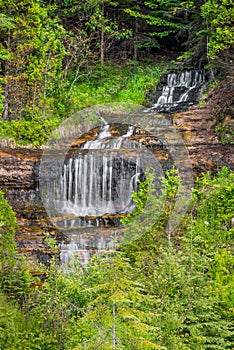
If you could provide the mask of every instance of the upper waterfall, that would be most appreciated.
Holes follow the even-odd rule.
[[[192,70],[178,73],[172,73],[164,75],[161,78],[159,86],[156,92],[153,96],[154,100],[156,101],[153,106],[146,110],[146,112],[150,111],[161,112],[173,112],[184,108],[196,103],[200,100],[203,87],[209,80],[210,75],[208,71],[202,70]]]

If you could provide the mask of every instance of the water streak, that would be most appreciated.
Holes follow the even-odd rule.
[[[171,112],[179,108],[182,108],[193,104],[198,102],[201,96],[202,89],[207,81],[209,80],[209,75],[206,71],[202,70],[197,70],[195,71],[186,71],[179,73],[172,73],[167,75],[167,80],[166,85],[163,86],[161,93],[156,102],[151,108],[145,110],[145,112],[155,111],[158,112]]]

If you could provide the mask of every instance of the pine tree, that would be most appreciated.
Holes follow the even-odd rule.
[[[194,191],[194,199],[192,212],[185,217],[183,222],[172,235],[167,235],[165,229],[165,220],[171,216],[167,209],[172,208],[167,199],[164,211],[156,225],[149,227],[143,225],[137,229],[143,231],[136,241],[131,242],[124,247],[125,252],[141,273],[138,280],[145,284],[149,294],[153,296],[154,304],[151,308],[154,312],[155,316],[153,325],[157,328],[159,336],[156,340],[162,346],[169,350],[180,349],[232,349],[234,330],[232,321],[233,317],[233,294],[231,290],[233,285],[233,277],[230,269],[233,265],[233,247],[231,221],[233,213],[233,174],[229,174],[228,169],[223,169],[212,181],[208,174],[199,181]],[[177,192],[170,191],[166,194],[171,200]],[[129,224],[131,228],[135,227],[134,217],[132,223]],[[169,188],[170,178],[166,181]],[[152,197],[150,200],[158,201]]]
[[[150,297],[142,284],[135,280],[135,272],[123,254],[119,252],[107,252],[105,256],[99,257],[93,260],[87,270],[83,277],[82,292],[86,297],[87,302],[83,312],[83,316],[77,321],[79,344],[75,349],[92,349],[96,348],[105,349],[165,349],[153,340],[153,335],[156,331],[155,327],[150,325],[150,321],[154,316],[150,309],[146,308],[147,301]]]

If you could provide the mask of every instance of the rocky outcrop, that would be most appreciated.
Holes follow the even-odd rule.
[[[227,166],[234,171],[234,84],[234,78],[233,73],[229,69],[229,73],[221,80],[215,83],[214,87],[210,89],[205,99],[205,107],[197,105],[193,106],[187,111],[180,113],[174,114],[174,124],[183,136],[190,154],[192,160],[195,173],[197,175],[201,172],[209,171],[215,173],[221,166]]]
[[[48,264],[51,257],[58,253],[47,245],[47,237],[54,237],[59,241],[66,239],[63,232],[59,231],[48,216],[41,201],[38,189],[38,176],[40,160],[42,155],[42,150],[20,149],[1,148],[0,153],[0,187],[5,191],[11,205],[16,213],[18,225],[16,236],[19,251],[35,261],[39,261]],[[217,119],[213,112],[211,103],[208,103],[206,107],[193,106],[187,111],[180,113],[176,113],[173,118],[173,126],[180,134],[184,141],[192,161],[195,176],[202,172],[209,171],[214,173],[221,167],[225,165],[234,170],[234,158],[233,145],[223,145],[219,139],[215,131],[217,123]],[[148,139],[147,135],[138,137],[141,143],[145,142],[147,146],[155,148],[155,155],[165,163],[169,161],[169,155],[166,150],[158,148],[158,140],[150,138]]]
[[[17,221],[18,226],[16,230],[16,239],[18,247],[18,251],[22,253],[31,260],[48,264],[51,257],[58,253],[45,244],[47,236],[59,237],[59,233],[51,223],[41,202],[38,190],[38,178],[40,159],[42,154],[42,150],[26,149],[13,149],[5,148],[0,150],[0,189],[6,193],[6,197],[16,213]]]
[[[207,171],[214,173],[223,166],[227,166],[231,169],[234,169],[234,145],[222,145],[215,130],[216,129],[217,121],[211,110],[211,106],[201,107],[196,105],[190,108],[188,111],[174,114],[173,123],[182,136],[185,142],[191,158],[195,175],[199,175],[199,173]]]
[[[2,148],[0,151],[0,162],[1,166],[0,171],[0,177],[1,181],[0,183],[1,187],[8,188],[12,188],[35,189],[37,185],[38,177],[38,173],[39,163],[42,152],[41,150],[21,149]]]

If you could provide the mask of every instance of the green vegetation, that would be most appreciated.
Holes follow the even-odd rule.
[[[234,9],[232,0],[224,0],[218,1],[208,0],[202,5],[201,10],[201,16],[205,19],[207,27],[207,31],[208,41],[207,45],[208,53],[208,57],[212,59],[216,58],[223,52],[225,52],[233,46],[234,42]]]
[[[163,182],[165,190],[159,198],[155,197],[152,187],[153,179],[150,173],[134,197],[136,208],[134,214],[122,221],[126,224],[126,238],[118,249],[93,258],[85,268],[81,269],[76,260],[72,270],[64,271],[51,260],[51,267],[43,267],[43,275],[47,277],[43,282],[33,275],[26,259],[17,253],[14,235],[16,228],[16,217],[4,196],[0,191],[0,348],[6,350],[75,350],[84,349],[118,350],[122,349],[199,350],[232,350],[234,345],[234,278],[233,273],[234,257],[233,253],[234,219],[234,174],[224,167],[213,179],[208,173],[201,176],[197,181],[189,211],[179,226],[170,235],[166,234],[168,220],[175,204],[180,182],[174,170],[168,174]],[[26,1],[0,0],[0,137],[6,145],[39,147],[45,144],[54,129],[70,115],[84,108],[101,103],[118,102],[132,102],[139,105],[147,105],[146,91],[157,85],[160,75],[173,67],[185,68],[212,67],[214,72],[229,77],[229,87],[233,79],[233,44],[234,40],[233,21],[233,4],[231,0],[174,1],[150,0],[86,0]],[[232,117],[233,113],[231,87],[226,103],[219,101],[212,108],[219,124],[216,129],[223,143],[233,143]],[[48,236],[45,240],[49,246],[55,244]]]
[[[1,213],[1,270],[0,281],[1,285],[0,302],[0,348],[6,350],[15,349],[20,346],[21,350],[52,349],[138,349],[185,350],[232,349],[234,341],[234,307],[233,244],[234,174],[224,167],[213,179],[208,172],[199,178],[195,186],[190,210],[180,225],[170,236],[166,235],[165,230],[179,186],[179,181],[174,171],[167,174],[167,178],[164,182],[166,191],[165,204],[160,216],[147,228],[143,221],[139,229],[140,235],[118,247],[118,251],[106,253],[93,259],[84,269],[77,268],[80,264],[75,262],[72,270],[66,272],[52,262],[50,268],[45,269],[47,277],[43,284],[34,283],[24,262],[17,259],[13,235],[15,224],[14,214],[2,194],[0,199]],[[142,186],[137,203],[136,215],[151,209],[144,208],[145,195],[150,193],[151,176],[149,176],[146,185]],[[136,217],[128,219],[128,230],[134,229]],[[5,280],[12,281],[11,286],[16,288],[6,288]],[[158,201],[155,197],[149,195],[148,201]]]
[[[154,66],[145,64],[140,66],[132,61],[131,64],[127,64],[122,66],[102,66],[90,67],[90,74],[88,78],[81,78],[78,84],[74,86],[70,94],[69,101],[69,107],[67,104],[67,113],[71,114],[84,108],[92,106],[96,104],[108,102],[131,102],[140,105],[147,104],[146,95],[147,89],[152,88],[158,83],[160,74],[166,70],[168,64]],[[32,119],[26,117],[8,121],[0,120],[1,139],[7,139],[9,144],[24,145],[30,145],[38,147],[46,143],[52,132],[63,120],[61,116],[57,115],[49,117],[36,116]]]
[[[169,61],[173,58],[181,68],[194,68],[209,65],[221,69],[221,73],[229,71],[233,58],[233,10],[232,1],[161,1],[109,0],[61,1],[48,1],[34,0],[26,3],[22,0],[14,1],[1,0],[0,5],[0,85],[1,139],[9,140],[8,144],[40,146],[45,143],[53,129],[68,116],[81,109],[98,103],[131,101],[137,104],[147,104],[145,97],[147,90],[157,84],[159,75],[167,70]]]
[[[85,268],[81,269],[76,260],[72,270],[64,271],[51,260],[51,267],[43,267],[44,282],[34,276],[26,259],[17,253],[14,237],[16,226],[15,214],[4,197],[4,193],[0,191],[0,348],[6,350],[76,350],[83,349],[118,350],[122,349],[199,350],[232,350],[234,346],[234,279],[233,271],[234,259],[233,251],[234,247],[234,174],[224,167],[213,179],[208,173],[201,176],[197,181],[189,211],[179,226],[170,235],[166,234],[168,220],[175,204],[180,182],[174,170],[168,174],[163,182],[165,190],[159,198],[155,197],[152,187],[153,179],[150,173],[134,197],[136,208],[134,214],[122,221],[126,224],[126,238],[118,249],[93,258]],[[101,103],[118,102],[132,102],[139,105],[147,105],[146,92],[157,85],[160,75],[173,67],[185,68],[212,67],[214,72],[229,77],[229,94],[225,103],[219,100],[212,108],[219,124],[216,129],[223,143],[233,143],[232,102],[234,25],[233,2],[229,0],[180,1],[176,0],[115,0],[56,0],[46,1],[0,0],[0,137],[6,145],[39,147],[45,144],[54,129],[70,115],[84,108]],[[46,244],[53,246],[51,238],[45,237]]]
[[[159,77],[166,69],[168,65],[165,61],[164,68],[162,64],[157,66],[153,65],[140,64],[132,61],[131,63],[120,66],[116,65],[95,66],[87,80],[82,82],[73,89],[70,99],[71,105],[78,109],[84,108],[90,106],[100,103],[111,102],[130,102],[142,105],[146,103],[146,95],[147,89],[152,88],[159,82]]]
[[[54,129],[58,126],[61,119],[57,118],[44,119],[42,118],[36,118],[33,120],[23,120],[25,119],[18,120],[4,121],[0,121],[1,138],[6,139],[8,144],[12,146],[23,145],[30,145],[34,147],[38,147],[46,143],[51,134]]]
[[[16,226],[16,219],[14,213],[12,209],[8,204],[7,200],[5,199],[4,198],[4,193],[0,191],[0,248],[1,266],[0,264],[1,269],[3,268],[3,264],[7,264],[12,261],[13,256],[14,258],[16,243],[15,245],[14,238],[14,234]]]

